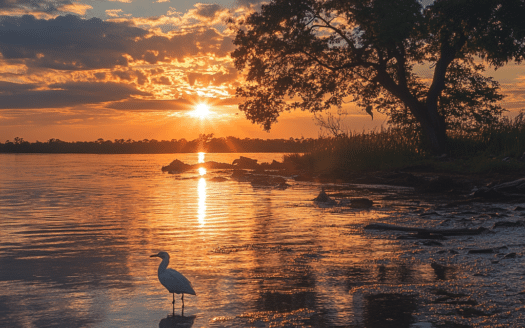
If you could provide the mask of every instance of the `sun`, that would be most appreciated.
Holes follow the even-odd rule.
[[[193,117],[198,118],[202,120],[203,119],[208,118],[211,113],[209,105],[202,103],[195,105],[195,109],[189,114]]]

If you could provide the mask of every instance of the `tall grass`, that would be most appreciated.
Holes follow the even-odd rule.
[[[314,171],[336,173],[339,171],[356,171],[384,169],[391,169],[406,165],[408,162],[420,159],[425,156],[421,150],[419,138],[415,135],[391,128],[383,128],[378,131],[376,130],[361,133],[351,132],[339,135],[336,137],[324,138],[309,152],[301,156],[288,156],[287,160],[293,161],[302,168]]]
[[[505,157],[518,158],[522,156],[525,150],[525,113],[523,111],[513,119],[504,118],[498,123],[482,129],[473,133],[467,133],[455,132],[449,133],[449,149],[451,156],[455,156],[459,157],[470,156]]]
[[[446,159],[434,157],[426,151],[419,135],[413,131],[389,128],[360,133],[353,132],[341,134],[335,137],[324,138],[309,152],[303,155],[289,155],[284,160],[293,162],[299,167],[307,170],[332,174],[343,174],[347,172],[383,170],[392,170],[419,166],[434,170],[470,173],[477,173],[514,170],[525,170],[525,165],[522,161],[525,150],[525,118],[523,112],[514,119],[503,119],[499,123],[474,132],[464,133],[454,131],[449,133],[448,155]]]

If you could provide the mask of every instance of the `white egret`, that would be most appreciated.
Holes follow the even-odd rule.
[[[184,307],[184,294],[196,295],[196,294],[190,282],[187,278],[177,271],[168,267],[170,257],[168,253],[162,251],[157,254],[149,256],[152,257],[158,257],[162,259],[158,269],[158,278],[160,282],[173,296],[173,301],[172,303],[174,307],[175,302],[174,293],[182,294],[182,307]]]

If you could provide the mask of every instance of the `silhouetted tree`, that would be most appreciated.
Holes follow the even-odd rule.
[[[298,109],[314,112],[322,111],[334,106],[341,107],[343,101],[352,100],[372,115],[373,108],[388,115],[391,123],[401,126],[418,126],[432,151],[440,154],[446,151],[447,129],[477,126],[493,122],[499,118],[503,110],[496,102],[503,98],[498,92],[498,82],[482,75],[484,67],[479,59],[497,68],[513,60],[520,62],[525,56],[525,0],[437,0],[425,8],[416,0],[273,0],[258,11],[233,24],[238,31],[234,42],[237,48],[232,54],[237,69],[244,70],[247,82],[237,89],[237,95],[245,100],[238,106],[253,123],[259,123],[268,131],[282,111]],[[431,67],[432,76],[418,75],[416,67]]]

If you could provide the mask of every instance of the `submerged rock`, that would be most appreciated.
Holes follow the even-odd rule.
[[[430,266],[433,269],[437,279],[440,280],[446,280],[450,279],[452,274],[456,271],[454,267],[444,265],[436,262],[432,262]],[[453,297],[453,293],[447,296],[449,297]]]
[[[468,251],[468,254],[491,254],[496,252],[496,250],[492,248],[489,248],[485,249],[473,249]]]
[[[422,192],[429,193],[435,193],[454,192],[465,189],[465,181],[461,181],[456,178],[448,176],[441,176],[437,176],[423,177],[418,180],[414,185],[416,189]]]
[[[284,189],[290,186],[286,183],[286,179],[282,177],[278,176],[255,176],[250,182],[252,186],[257,187],[277,187],[281,189]]]
[[[355,208],[369,208],[373,206],[373,201],[367,198],[354,198],[356,199],[351,199],[350,207]]]
[[[494,223],[493,228],[493,229],[499,227],[521,227],[525,226],[525,221],[521,220],[517,220],[519,221],[501,221]]]
[[[215,182],[221,182],[228,181],[228,179],[223,177],[214,177],[210,179],[210,181]]]

